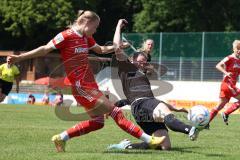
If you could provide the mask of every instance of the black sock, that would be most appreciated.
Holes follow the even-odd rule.
[[[172,130],[172,131],[179,132],[183,133],[188,134],[190,130],[193,127],[191,126],[186,124],[176,118],[173,114],[170,114],[164,117],[164,122],[168,128]]]

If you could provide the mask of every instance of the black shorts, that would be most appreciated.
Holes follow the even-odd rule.
[[[134,116],[135,120],[140,127],[144,130],[144,132],[151,135],[151,134],[160,129],[166,129],[167,131],[167,128],[163,122],[154,122],[153,117],[153,112],[159,103],[165,103],[162,101],[158,100],[154,98],[149,98],[151,99],[146,99],[140,100],[134,103],[131,107],[132,115]]]
[[[13,84],[12,82],[8,82],[1,79],[0,80],[0,87],[2,91],[1,92],[6,95],[8,95],[12,88]]]
[[[146,134],[151,135],[156,131],[162,129],[167,130],[168,132],[168,130],[164,123],[162,122],[137,122],[137,123],[142,129]]]

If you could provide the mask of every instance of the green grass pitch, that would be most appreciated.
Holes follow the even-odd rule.
[[[54,146],[50,140],[53,135],[62,131],[76,124],[78,122],[71,122],[63,121],[57,118],[52,107],[23,105],[6,105],[0,104],[0,159],[3,160],[65,160],[83,159],[109,160],[118,159],[124,160],[128,159],[133,160],[155,160],[172,160],[205,159],[203,160],[224,159],[228,160],[233,159],[239,159],[240,155],[240,140],[239,136],[240,132],[240,115],[234,115],[230,117],[229,126],[225,126],[219,115],[211,125],[210,130],[205,130],[201,132],[197,141],[193,142],[189,140],[187,135],[182,134],[169,131],[172,144],[172,151],[157,151],[153,150],[141,151],[137,150],[119,151],[107,151],[106,147],[110,144],[118,142],[123,139],[127,138],[135,142],[138,141],[122,131],[115,125],[113,120],[110,118],[106,120],[105,127],[101,130],[70,140],[67,144],[65,153],[56,153]],[[177,115],[180,117],[185,117],[182,115]]]

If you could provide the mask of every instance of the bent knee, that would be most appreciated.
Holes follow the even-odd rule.
[[[171,112],[167,105],[163,103],[160,103],[153,111],[153,117],[156,122],[162,122],[165,116],[169,115],[170,113],[171,115]]]

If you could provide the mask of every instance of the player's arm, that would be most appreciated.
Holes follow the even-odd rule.
[[[125,61],[126,60],[126,56],[124,54],[123,47],[120,46],[122,46],[121,35],[121,30],[125,25],[126,23],[127,25],[127,21],[124,19],[120,19],[118,22],[117,26],[116,27],[115,34],[114,32],[113,44],[117,60],[121,61]]]
[[[130,103],[127,99],[124,99],[120,100],[116,102],[115,103],[114,105],[120,108],[121,107],[122,107],[126,105],[130,105]]]
[[[106,54],[110,53],[114,51],[114,46],[113,45],[109,46],[104,46],[96,45],[95,47],[90,50],[92,50],[96,53],[99,54]]]
[[[114,52],[114,47],[115,49],[114,45],[107,46],[103,46],[97,45],[93,48],[92,49],[93,51],[98,54],[108,54]],[[125,42],[123,43],[122,43],[120,47],[123,49],[127,48],[131,45],[129,43]]]
[[[10,57],[10,61],[13,63],[21,61],[27,59],[35,58],[36,57],[43,56],[49,53],[53,50],[55,49],[52,47],[52,43],[51,40],[48,44],[41,46],[35,49],[25,53],[18,55],[11,55]]]
[[[227,72],[225,68],[225,64],[228,60],[228,57],[225,58],[219,62],[216,66],[217,71],[218,70],[227,76],[230,76],[231,73]]]
[[[88,56],[88,60],[92,60],[102,62],[110,62],[111,60],[111,58],[99,57]]]

